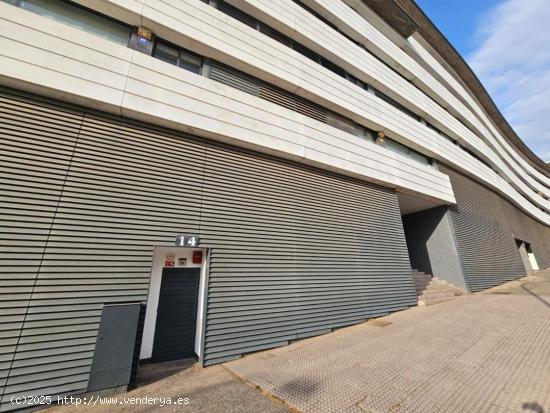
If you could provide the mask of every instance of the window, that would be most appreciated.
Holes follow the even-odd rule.
[[[418,162],[427,165],[432,165],[432,160],[424,155],[402,144],[391,139],[386,139],[384,145],[388,149],[392,151],[400,154]]]
[[[180,50],[178,66],[185,69],[198,74],[200,72],[202,65],[202,59],[198,56],[192,53],[184,51],[185,50]]]
[[[395,141],[388,139],[386,139],[385,144],[384,146],[392,151],[403,155],[408,157],[409,155],[409,148]]]
[[[202,58],[194,53],[188,51],[171,45],[165,42],[157,41],[153,53],[153,57],[157,58],[171,64],[178,66],[194,73],[199,74],[202,67]]]
[[[179,52],[176,47],[172,47],[166,44],[161,42],[157,42],[155,48],[153,52],[153,56],[158,59],[174,65],[178,65]]]
[[[127,45],[131,32],[131,28],[123,24],[119,23],[88,10],[60,0],[0,0],[29,11],[93,34],[122,45]]]

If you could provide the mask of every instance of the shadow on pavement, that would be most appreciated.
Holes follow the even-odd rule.
[[[314,381],[310,378],[296,378],[281,385],[278,389],[283,392],[295,395],[308,396],[312,396],[317,390],[319,386],[319,381]]]
[[[545,413],[544,409],[541,405],[536,402],[526,403],[528,402],[524,403],[523,402],[522,408],[523,410],[538,413]]]
[[[184,359],[172,361],[156,363],[149,363],[140,365],[138,372],[138,387],[146,385],[163,379],[193,367],[197,362],[194,358],[187,358],[189,359]]]
[[[521,287],[524,290],[529,294],[534,297],[545,305],[549,308],[550,308],[550,302],[545,300],[545,299],[528,288],[527,289],[526,284],[522,284]]]

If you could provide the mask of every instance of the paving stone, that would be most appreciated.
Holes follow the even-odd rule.
[[[335,333],[298,342],[284,348],[268,351],[269,358],[259,353],[225,364],[226,368],[253,384],[257,384],[301,411],[320,413],[344,412],[397,413],[469,413],[550,412],[550,297],[536,297],[522,293],[517,288],[510,294],[479,293],[459,297],[454,300],[431,307],[412,309],[383,317],[385,327],[366,324],[339,330]],[[550,283],[550,270],[542,273],[544,281]]]

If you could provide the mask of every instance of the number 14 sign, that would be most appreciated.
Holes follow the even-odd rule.
[[[176,238],[175,244],[176,246],[187,247],[194,247],[198,246],[199,240],[199,239],[198,235],[190,234],[185,234],[181,235],[177,235]]]

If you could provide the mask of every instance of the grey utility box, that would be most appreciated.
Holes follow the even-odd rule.
[[[135,365],[135,356],[136,348],[139,344],[140,318],[141,303],[107,305],[103,307],[101,319],[88,386],[89,392],[129,385],[132,374],[132,369]]]

